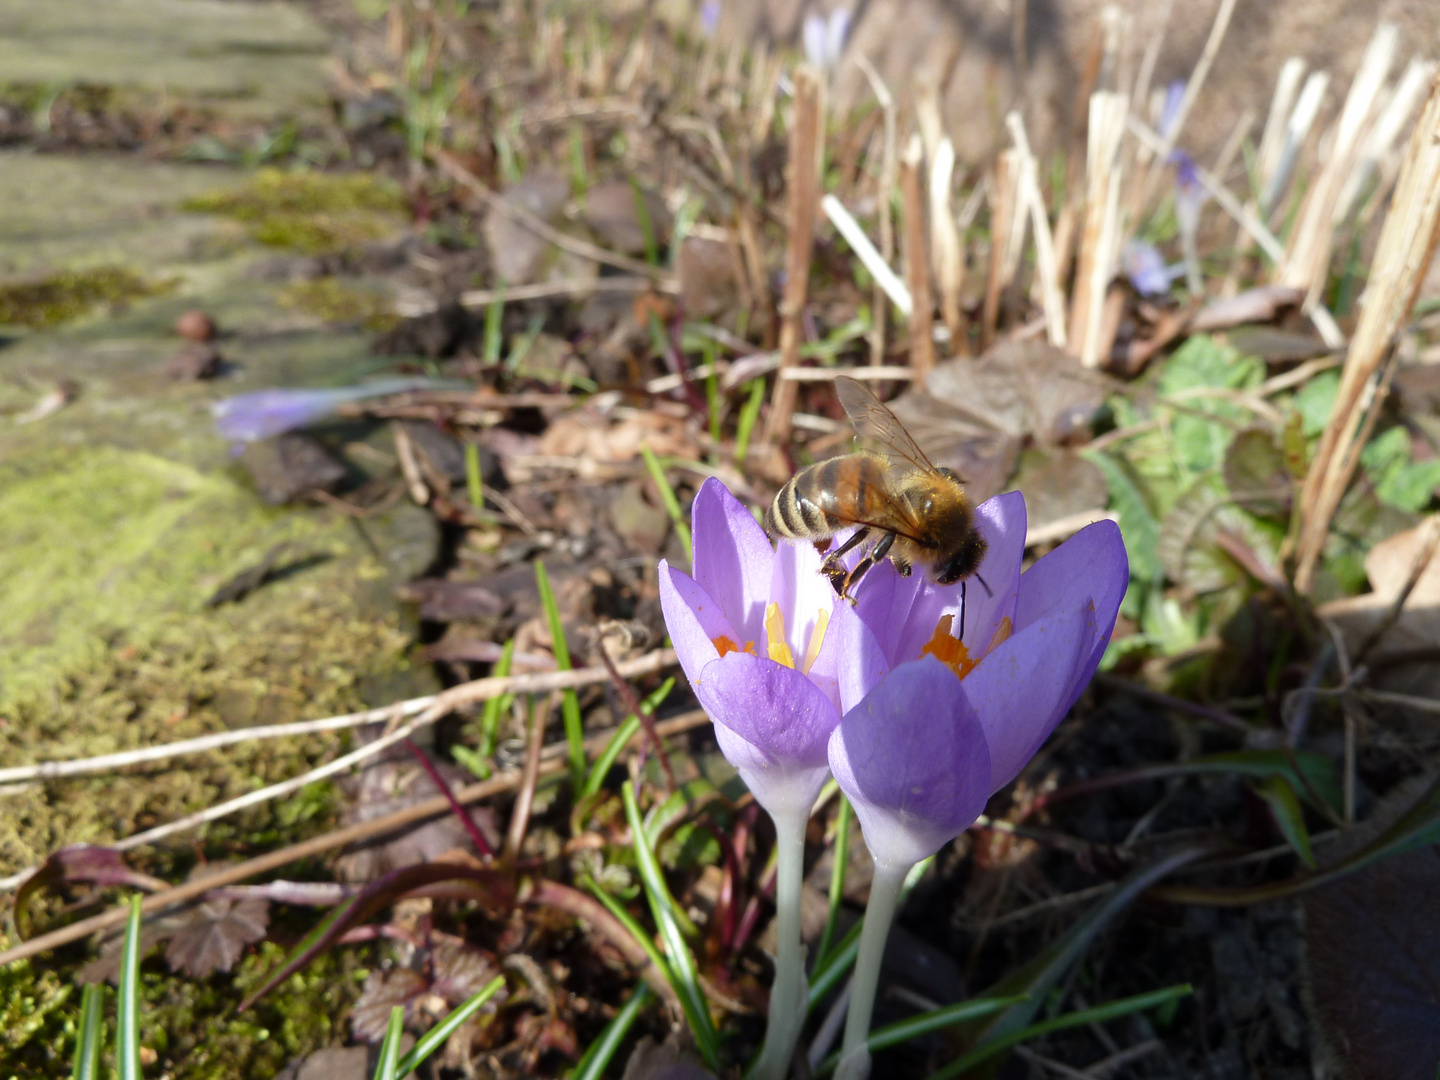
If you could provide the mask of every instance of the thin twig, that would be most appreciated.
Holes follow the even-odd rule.
[[[910,361],[915,380],[922,383],[936,363],[932,331],[933,308],[928,257],[926,251],[926,210],[922,187],[923,150],[920,135],[912,136],[901,159],[900,178],[904,232],[903,256],[907,283],[913,303],[910,321]]]
[[[490,844],[474,820],[468,809],[458,802],[451,787],[423,749],[410,739],[403,740],[406,748],[416,759],[431,780],[448,802],[452,811],[459,820],[479,852],[488,858],[493,858],[494,853]]]
[[[658,289],[667,292],[678,292],[678,283],[665,281],[658,282],[648,277],[601,277],[597,276],[479,290],[470,290],[460,294],[459,303],[466,308],[483,309],[496,302],[514,302],[565,297],[582,297],[597,293],[642,293]]]
[[[508,694],[544,693],[554,689],[573,689],[607,681],[611,676],[604,666],[480,679],[463,684],[441,694],[409,699],[387,706],[327,718],[222,732],[163,745],[76,760],[49,762],[0,770],[0,783],[31,780],[43,780],[115,770],[137,764],[208,751],[250,741],[305,735],[378,723],[391,723],[429,710],[448,695],[464,692],[464,700],[449,696],[445,711]],[[663,649],[615,665],[622,677],[631,678],[653,673],[676,663],[674,650]]]
[[[636,716],[646,733],[656,753],[666,780],[667,794],[673,793],[679,787],[668,755],[656,731],[653,715],[645,709],[630,683],[619,672],[606,649],[602,638],[596,637],[596,650],[611,677],[611,684],[621,698],[630,714]]]
[[[435,797],[368,822],[357,823],[220,870],[215,873],[150,896],[142,904],[142,912],[148,914],[183,903],[216,889],[271,872],[291,863],[392,832],[449,811],[449,805],[445,797]],[[25,942],[0,953],[0,967],[47,951],[124,922],[129,910],[128,903]],[[519,772],[468,785],[454,793],[460,803],[467,804],[515,789],[521,780]],[[676,735],[710,721],[701,709],[662,722],[657,726],[662,736]],[[540,770],[542,777],[568,770],[568,745],[556,742],[545,749]],[[586,754],[599,754],[617,729],[609,729],[586,738]],[[33,869],[0,883],[0,888],[12,888],[33,873]]]
[[[555,246],[587,259],[606,264],[649,279],[664,282],[670,277],[664,270],[634,259],[608,251],[591,243],[568,235],[556,229],[538,215],[517,203],[512,203],[493,191],[449,153],[439,149],[432,149],[431,153],[435,160],[452,179],[477,196],[494,212],[503,214]]]
[[[527,829],[537,783],[539,778],[546,723],[558,705],[561,697],[560,691],[552,691],[542,708],[536,709],[533,700],[529,708],[531,729],[528,748],[517,796],[513,807],[503,857],[510,864],[519,858]]]

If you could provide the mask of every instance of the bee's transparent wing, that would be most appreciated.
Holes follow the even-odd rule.
[[[861,438],[874,444],[874,448],[885,456],[893,471],[915,470],[932,475],[939,472],[894,415],[863,383],[849,377],[839,377],[835,381],[838,398]]]

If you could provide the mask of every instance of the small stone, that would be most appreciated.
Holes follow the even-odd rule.
[[[197,309],[191,309],[182,314],[177,320],[174,328],[178,334],[194,342],[208,342],[215,337],[217,329],[213,319],[204,311]]]
[[[289,433],[275,438],[249,443],[239,458],[240,462],[249,471],[259,493],[266,501],[275,504],[287,503],[315,490],[332,491],[343,482],[347,474],[345,467],[318,441],[308,435]]]
[[[165,364],[164,373],[169,377],[177,381],[189,381],[206,380],[216,377],[220,372],[224,357],[213,344],[201,341],[193,341],[185,346]]]

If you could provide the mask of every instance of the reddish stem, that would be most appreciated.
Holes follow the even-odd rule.
[[[481,854],[487,858],[493,858],[493,850],[469,812],[468,808],[461,804],[455,796],[453,791],[433,763],[421,748],[408,738],[402,741],[406,747],[417,759],[432,781],[444,796]]]

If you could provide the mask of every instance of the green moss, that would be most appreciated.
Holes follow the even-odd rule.
[[[121,267],[108,266],[84,270],[64,271],[37,279],[0,284],[0,324],[43,329],[85,314],[100,304],[116,305],[169,290],[175,285],[174,279],[151,281]]]
[[[310,254],[322,254],[350,250],[393,233],[404,224],[405,199],[397,186],[369,173],[331,174],[307,172],[289,173],[274,169],[261,169],[244,188],[195,197],[181,205],[188,211],[224,215],[245,223],[256,240],[264,244]]]
[[[155,1051],[160,1058],[156,1074],[183,1080],[269,1080],[294,1058],[345,1039],[348,1015],[365,975],[365,949],[343,949],[323,955],[279,986],[245,1014],[237,1013],[239,1001],[283,961],[287,952],[274,942],[265,942],[241,960],[234,973],[196,980],[172,976],[156,953],[141,968],[140,1045]],[[27,960],[0,970],[0,1075],[18,1080],[37,1080],[69,1074],[75,1051],[80,994],[53,970],[39,969]],[[107,1051],[113,1046],[114,990],[107,993]],[[10,943],[0,934],[0,948]]]
[[[308,314],[330,323],[359,324],[373,332],[385,332],[398,324],[399,319],[383,296],[375,291],[352,286],[332,276],[290,285],[281,292],[278,299],[282,306]]]
[[[17,763],[99,754],[258,723],[283,722],[363,707],[362,685],[403,669],[408,638],[395,613],[380,619],[360,607],[367,583],[389,580],[350,523],[323,512],[280,514],[263,507],[236,482],[135,451],[63,449],[50,460],[0,467],[0,665],[0,760]],[[184,767],[55,782],[9,793],[0,820],[0,874],[30,866],[64,843],[102,842],[293,775],[336,746],[337,739],[317,738],[263,743],[187,760]],[[241,604],[206,610],[202,600],[219,582],[284,541],[295,545],[297,556],[328,555],[329,560],[261,590]],[[315,826],[285,821],[267,808],[233,822],[246,841],[303,835]]]

